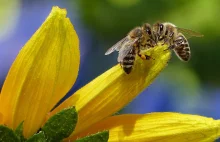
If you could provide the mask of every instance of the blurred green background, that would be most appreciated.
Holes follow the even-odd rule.
[[[180,0],[178,1],[172,0],[94,0],[90,1],[86,0],[56,0],[52,1],[46,0],[14,0],[12,1],[0,0],[0,85],[2,86],[10,66],[21,48],[41,24],[49,13],[53,5],[57,5],[68,10],[68,14],[80,38],[81,60],[79,76],[76,83],[67,95],[67,97],[84,85],[117,63],[117,52],[108,56],[104,55],[105,51],[115,43],[124,37],[133,28],[141,25],[146,22],[152,24],[158,21],[165,22],[167,21],[173,23],[179,27],[191,29],[204,34],[203,38],[189,38],[192,55],[191,60],[187,63],[182,62],[173,54],[172,59],[167,67],[160,75],[153,84],[142,93],[132,102],[118,113],[145,113],[157,111],[174,111],[186,113],[198,114],[220,119],[220,74],[220,49],[219,45],[220,37],[220,20],[219,16],[220,10],[220,1],[216,0],[190,0],[192,1]]]

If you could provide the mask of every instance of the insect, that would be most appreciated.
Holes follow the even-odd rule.
[[[151,25],[147,23],[143,24],[142,27],[143,37],[140,42],[140,47],[141,45],[142,49],[151,48],[157,45],[156,41],[155,40],[156,37],[155,36],[152,31]]]
[[[124,71],[128,74],[131,72],[134,64],[136,55],[140,56],[143,59],[147,60],[152,59],[150,56],[141,54],[140,51],[140,47],[147,48],[149,45],[149,47],[153,47],[153,43],[151,40],[147,40],[150,38],[148,33],[147,32],[146,28],[149,28],[146,26],[144,27],[137,27],[130,31],[125,38],[122,39],[106,51],[105,55],[108,55],[115,51],[118,51],[119,53],[117,61],[119,62]],[[151,27],[149,27],[150,29],[151,31]]]
[[[156,43],[159,42],[163,42],[163,44],[167,44],[169,45],[168,49],[173,49],[178,58],[183,61],[189,61],[191,56],[191,53],[189,44],[187,39],[184,35],[184,34],[188,36],[188,38],[192,37],[193,36],[198,37],[202,37],[203,35],[197,32],[187,29],[180,28],[171,23],[166,22],[164,23],[158,23],[154,24],[152,29],[155,36],[155,39]]]

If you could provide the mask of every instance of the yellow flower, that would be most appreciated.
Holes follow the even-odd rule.
[[[67,93],[74,83],[78,74],[80,58],[79,55],[79,43],[77,35],[70,21],[66,16],[66,11],[54,6],[50,14],[42,25],[21,50],[10,69],[3,86],[0,96],[0,123],[8,126],[14,129],[24,120],[24,136],[27,138],[34,134],[44,124],[47,119],[59,111],[70,106],[75,106],[78,113],[78,121],[75,130],[67,140],[74,140],[80,137],[95,133],[104,130],[110,130],[109,141],[191,141],[208,141],[216,139],[219,135],[220,121],[209,118],[198,116],[174,113],[156,113],[141,115],[136,114],[132,115],[128,114],[129,115],[110,116],[130,102],[143,90],[149,85],[167,64],[171,55],[170,51],[163,51],[168,47],[160,45],[152,49],[145,51],[145,53],[153,56],[156,60],[143,61],[138,56],[133,70],[129,75],[125,74],[119,64],[113,67],[77,91],[69,98],[51,112],[50,111],[63,96]]]

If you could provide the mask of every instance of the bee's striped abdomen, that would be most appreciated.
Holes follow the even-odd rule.
[[[182,39],[182,42],[177,42],[177,47],[174,48],[174,50],[176,54],[182,61],[186,61],[186,62],[190,60],[191,54],[189,44],[186,38],[181,34],[179,34],[181,35],[177,38]]]
[[[190,46],[189,48],[188,44],[181,44],[179,47],[175,48],[175,51],[181,60],[185,61],[189,61],[191,53],[190,52]]]
[[[132,68],[134,64],[135,59],[135,55],[136,55],[134,51],[132,49],[132,51],[127,54],[129,55],[126,55],[121,63],[120,63],[124,71],[128,74],[132,71]]]

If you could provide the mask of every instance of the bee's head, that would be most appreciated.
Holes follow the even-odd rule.
[[[135,29],[131,30],[129,34],[131,38],[141,38],[142,36],[142,31],[140,27],[136,27],[138,28],[133,28]]]
[[[165,27],[163,23],[159,23],[159,22],[153,25],[153,30],[154,34],[157,38],[157,41],[163,38],[163,37],[165,33]]]
[[[150,24],[146,23],[142,26],[142,29],[144,33],[148,38],[152,39],[151,42],[153,43],[150,43],[154,46],[156,46],[156,42],[157,40],[155,34],[154,35],[153,30]]]
[[[147,23],[146,23],[142,26],[144,32],[146,32],[144,33],[150,37],[152,36],[152,34],[151,25]]]

